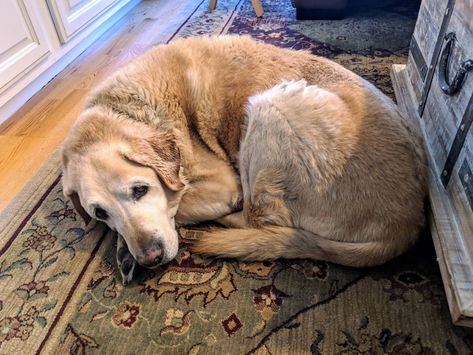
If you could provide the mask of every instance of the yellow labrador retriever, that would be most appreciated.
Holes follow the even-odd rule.
[[[302,51],[292,51],[257,42],[247,37],[223,36],[215,38],[191,38],[156,47],[135,60],[111,77],[93,93],[62,147],[64,192],[82,215],[103,221],[120,235],[117,256],[125,281],[130,281],[134,259],[141,265],[152,268],[174,259],[178,249],[177,226],[215,219],[230,227],[206,230],[193,246],[193,250],[207,254],[247,259],[314,258],[352,266],[365,266],[381,264],[405,251],[416,239],[423,222],[425,159],[421,142],[417,134],[401,116],[394,103],[369,83],[335,63]]]

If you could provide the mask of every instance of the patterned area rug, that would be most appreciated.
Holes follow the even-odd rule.
[[[352,269],[323,262],[301,260],[255,263],[206,259],[190,254],[183,245],[177,259],[169,265],[152,272],[143,270],[132,285],[123,287],[115,263],[114,235],[98,224],[85,228],[62,194],[58,158],[53,156],[38,175],[0,218],[0,354],[60,353],[149,354],[232,354],[246,353],[267,354],[464,354],[473,352],[473,331],[452,326],[431,241],[426,235],[411,252],[381,267],[370,269]],[[221,0],[213,14],[206,13],[205,1],[184,24],[176,36],[228,33],[248,34],[260,40],[284,47],[309,50],[316,54],[331,58],[368,79],[389,95],[393,95],[389,74],[391,64],[405,62],[417,9],[409,1],[386,8],[353,13],[345,20],[297,22],[290,1],[264,0],[265,18],[256,20],[249,0]]]

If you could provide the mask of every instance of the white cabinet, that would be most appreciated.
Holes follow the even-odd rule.
[[[35,14],[31,9],[28,2],[23,0],[1,0],[0,25],[0,93],[7,88],[15,79],[29,71],[32,67],[47,56],[49,49],[46,43],[45,36],[38,25],[38,19]]]
[[[62,43],[66,43],[71,37],[104,12],[116,3],[119,0],[47,0],[48,5],[56,28],[60,39]]]

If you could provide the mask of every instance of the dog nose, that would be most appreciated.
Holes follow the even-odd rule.
[[[162,258],[162,249],[158,247],[153,246],[145,251],[145,254],[138,256],[137,259],[138,263],[143,266],[149,268],[157,266],[161,262]]]

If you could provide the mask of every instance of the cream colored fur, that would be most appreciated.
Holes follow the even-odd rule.
[[[203,253],[255,260],[280,258],[312,258],[352,266],[370,266],[380,264],[402,253],[413,244],[423,223],[423,209],[425,161],[421,142],[394,107],[382,115],[366,115],[362,118],[354,116],[347,105],[336,94],[316,86],[308,86],[305,80],[280,84],[249,99],[246,133],[241,143],[239,158],[239,169],[241,176],[244,206],[243,211],[227,216],[219,221],[233,228],[226,230],[219,229],[203,232],[193,249]]]
[[[110,216],[105,222],[122,235],[134,257],[145,254],[151,245],[159,241],[165,256],[163,263],[173,258],[178,250],[174,224],[191,224],[214,219],[245,228],[208,230],[193,247],[196,251],[215,255],[257,259],[309,257],[355,266],[379,264],[401,253],[413,243],[423,222],[422,206],[424,192],[425,160],[418,134],[404,121],[395,105],[372,85],[333,62],[304,52],[287,50],[256,42],[248,37],[223,36],[216,38],[191,38],[156,47],[112,76],[91,95],[83,112],[63,145],[64,193],[75,201],[78,210],[93,216],[97,205],[107,208]],[[308,84],[289,84],[304,87],[286,100],[287,84],[258,95],[283,81],[305,79]],[[129,193],[137,181],[150,185],[149,193],[140,200],[133,200]],[[241,192],[238,164],[242,172],[244,209],[241,214],[232,214],[240,209]],[[257,170],[247,169],[258,156]],[[246,124],[246,107],[252,95]],[[269,160],[278,166],[265,166]],[[240,143],[246,131],[240,151]]]

